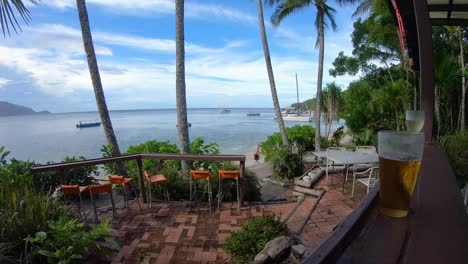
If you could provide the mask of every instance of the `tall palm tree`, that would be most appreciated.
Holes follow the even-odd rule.
[[[276,89],[276,86],[272,66],[269,49],[265,28],[263,11],[262,0],[257,0],[258,4],[258,15],[260,31],[266,65],[270,86],[271,92],[275,113],[276,119],[278,123],[279,128],[282,139],[282,143],[286,146],[290,144],[287,135],[286,130],[282,116]]]
[[[184,0],[176,0],[175,3],[176,31],[176,97],[177,115],[178,133],[178,137],[180,148],[180,152],[187,155],[190,151],[189,134],[188,130],[187,111],[186,96],[185,73],[185,60],[184,25]],[[188,173],[188,164],[186,161],[182,161],[182,170],[184,173]]]
[[[7,33],[10,37],[10,26],[12,27],[13,31],[17,32],[22,30],[16,17],[17,14],[21,16],[24,22],[27,24],[31,21],[31,14],[27,8],[24,4],[22,0],[4,0],[0,2],[0,23],[2,31],[4,38]],[[34,4],[36,4],[39,2],[36,0],[26,0]]]
[[[94,90],[98,110],[103,127],[105,136],[109,145],[111,146],[112,156],[120,156],[121,154],[119,147],[113,128],[106,102],[99,71],[92,36],[90,29],[88,15],[85,0],[76,0],[83,41],[84,48],[86,55],[90,74]],[[116,163],[118,173],[126,176],[127,174],[125,166],[123,162]]]
[[[300,10],[308,7],[312,5],[315,6],[317,12],[315,20],[315,25],[317,32],[316,47],[319,47],[319,61],[317,83],[316,101],[315,122],[316,131],[315,138],[315,147],[316,151],[320,151],[320,108],[323,73],[324,53],[324,32],[326,27],[330,24],[333,30],[336,30],[336,25],[334,17],[335,9],[328,5],[326,0],[269,0],[270,5],[271,4],[279,3],[278,4],[271,18],[273,25],[277,26],[282,22],[284,18]]]

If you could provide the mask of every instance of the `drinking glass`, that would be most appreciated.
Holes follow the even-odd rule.
[[[416,133],[421,131],[424,125],[424,111],[420,111],[406,110],[406,119],[407,131],[411,132]]]
[[[380,167],[380,199],[379,206],[380,212],[384,215],[392,217],[405,217],[408,213],[410,203],[420,170],[424,144],[424,133],[416,133],[405,131],[380,131],[378,134],[378,147]]]

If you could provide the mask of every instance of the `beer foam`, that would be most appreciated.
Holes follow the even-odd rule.
[[[396,152],[382,152],[384,153],[379,153],[379,157],[380,157],[391,160],[404,161],[421,161],[421,158],[419,158],[412,153]]]

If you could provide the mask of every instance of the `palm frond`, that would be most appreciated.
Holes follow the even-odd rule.
[[[375,0],[363,0],[357,7],[355,11],[352,15],[353,18],[355,18],[359,16],[367,14],[372,8]]]
[[[274,26],[277,26],[281,23],[283,19],[293,13],[299,11],[297,10],[303,9],[309,6],[312,2],[311,0],[282,0],[275,9],[271,17],[271,21]],[[276,2],[280,2],[277,0],[267,0],[269,1]]]
[[[3,35],[5,38],[6,34],[11,37],[11,32],[10,28],[15,32],[21,31],[21,27],[16,17],[19,14],[24,22],[27,24],[31,21],[31,15],[29,11],[22,0],[0,0],[0,23],[2,30]],[[34,4],[38,4],[39,0],[26,0]]]
[[[324,2],[324,7],[323,9],[325,17],[324,16],[324,21],[330,21],[331,26],[334,31],[336,30],[337,26],[334,15],[336,12],[336,10],[330,6],[325,3]]]

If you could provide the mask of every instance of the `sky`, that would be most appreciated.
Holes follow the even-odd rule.
[[[112,110],[175,108],[175,0],[87,0],[88,13],[103,86],[108,106]],[[221,108],[250,107],[269,108],[273,107],[259,31],[256,0],[186,0],[185,5],[185,31],[187,104],[189,108]],[[28,25],[22,25],[22,32],[0,39],[0,101],[6,101],[31,107],[36,110],[48,110],[55,113],[62,112],[93,111],[97,109],[82,42],[75,0],[42,0],[38,6],[29,6],[33,21]],[[266,27],[280,105],[285,107],[296,101],[295,72],[299,81],[299,94],[301,101],[315,96],[318,60],[318,51],[315,47],[316,35],[314,21],[316,13],[312,6],[288,17],[277,27],[271,26],[270,19],[273,7],[264,7]],[[332,77],[328,73],[334,59],[341,50],[350,55],[352,50],[351,37],[353,20],[351,16],[356,6],[339,6],[333,1],[328,1],[336,10],[337,30],[327,29],[325,36],[324,84],[335,81],[345,89],[349,82],[357,78],[352,76]]]

